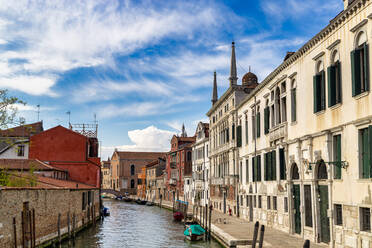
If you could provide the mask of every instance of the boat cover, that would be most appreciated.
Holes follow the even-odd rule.
[[[185,237],[186,236],[190,236],[190,231],[191,229],[191,233],[195,235],[201,235],[205,233],[205,230],[199,225],[193,225],[189,226],[184,232]]]

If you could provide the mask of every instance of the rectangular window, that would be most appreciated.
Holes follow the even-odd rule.
[[[86,192],[83,192],[82,195],[82,210],[85,210],[86,208],[87,203],[87,199]]]
[[[25,146],[23,145],[18,145],[17,152],[17,156],[21,157],[25,156],[24,155]]]
[[[327,69],[328,81],[328,106],[330,107],[335,105],[339,103],[341,103],[341,65],[339,61],[337,61]]]
[[[238,127],[237,125],[237,147],[241,147],[242,145],[242,128],[240,124]]]
[[[312,210],[311,193],[311,186],[309,185],[304,185],[304,192],[305,210],[305,226],[312,227]]]
[[[269,133],[270,123],[270,108],[268,107],[267,106],[264,110],[264,133],[267,134]]]
[[[276,210],[277,210],[277,197],[275,196],[273,196],[273,209]]]
[[[249,181],[249,162],[247,158],[246,160],[246,183],[250,182]]]
[[[261,137],[260,136],[261,131],[260,126],[261,128],[260,121],[261,118],[260,117],[260,112],[258,112],[256,118],[257,125],[256,123],[257,138]]]
[[[372,146],[372,125],[367,128],[359,130],[359,148],[360,166],[361,170],[360,174],[361,178],[371,178],[371,171],[372,167],[371,166]]]
[[[232,140],[236,139],[235,138],[235,124],[232,124]]]
[[[364,92],[369,91],[369,70],[368,53],[369,55],[368,49],[368,45],[365,43],[353,51],[351,53],[351,58],[352,80],[352,96],[356,96]]]
[[[253,179],[254,183],[256,181],[261,181],[261,156],[259,155],[255,157],[252,157],[252,165],[253,175]]]
[[[294,122],[297,120],[296,109],[296,88],[292,88],[294,89],[291,89],[291,105],[292,103],[291,110],[291,121]]]
[[[333,137],[333,158],[334,162],[337,162],[334,165],[334,179],[341,179],[341,135],[337,135]]]
[[[264,157],[264,162],[265,176],[265,180],[268,181],[275,181],[276,179],[276,152],[274,149],[274,151],[266,153]]]
[[[253,205],[255,209],[257,205],[256,202],[256,197],[254,194],[253,199]]]
[[[283,97],[281,101],[282,101],[282,107],[281,105],[282,115],[282,119],[281,117],[282,122],[286,122],[287,120],[287,112],[286,101],[286,97]]]
[[[325,73],[323,69],[322,71],[316,74],[313,78],[313,88],[314,108],[314,113],[321,112],[319,111],[325,110]]]
[[[246,115],[245,120],[245,142],[247,146],[248,143],[248,118]]]
[[[271,201],[270,196],[267,196],[267,209],[270,210],[271,208]]]
[[[286,197],[284,197],[284,212],[286,212],[287,214],[288,210],[288,198]]]
[[[371,223],[370,208],[360,208],[360,227],[361,231],[365,231],[370,232],[371,230]]]
[[[340,204],[334,204],[335,218],[335,225],[340,225],[341,227],[343,223],[342,214],[342,205]]]
[[[280,168],[280,180],[285,180],[286,178],[286,166],[285,157],[285,153],[283,148],[279,149]]]
[[[258,197],[258,208],[262,208],[262,198],[260,194]]]

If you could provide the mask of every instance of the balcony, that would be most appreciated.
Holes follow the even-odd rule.
[[[219,177],[220,178],[212,178],[211,180],[211,184],[214,185],[223,185],[224,183],[224,179]]]
[[[288,126],[287,122],[284,122],[270,129],[269,134],[270,143],[271,142],[280,139],[284,138],[284,140],[287,140],[288,134]]]
[[[177,184],[177,180],[171,178],[169,181],[169,184],[172,185],[176,185]]]

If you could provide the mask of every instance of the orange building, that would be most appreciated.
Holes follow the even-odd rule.
[[[146,197],[146,166],[141,168],[141,172],[137,175],[138,180],[137,185],[137,197],[142,198],[140,199],[145,199]]]

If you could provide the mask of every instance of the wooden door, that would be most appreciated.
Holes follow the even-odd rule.
[[[295,233],[300,234],[301,234],[301,217],[300,206],[301,202],[300,197],[300,185],[293,185],[293,211],[294,225],[294,229]]]
[[[319,193],[320,199],[319,203],[320,213],[320,232],[321,242],[328,243],[329,243],[330,239],[330,233],[329,218],[327,213],[328,209],[328,186],[324,185],[319,185]]]

